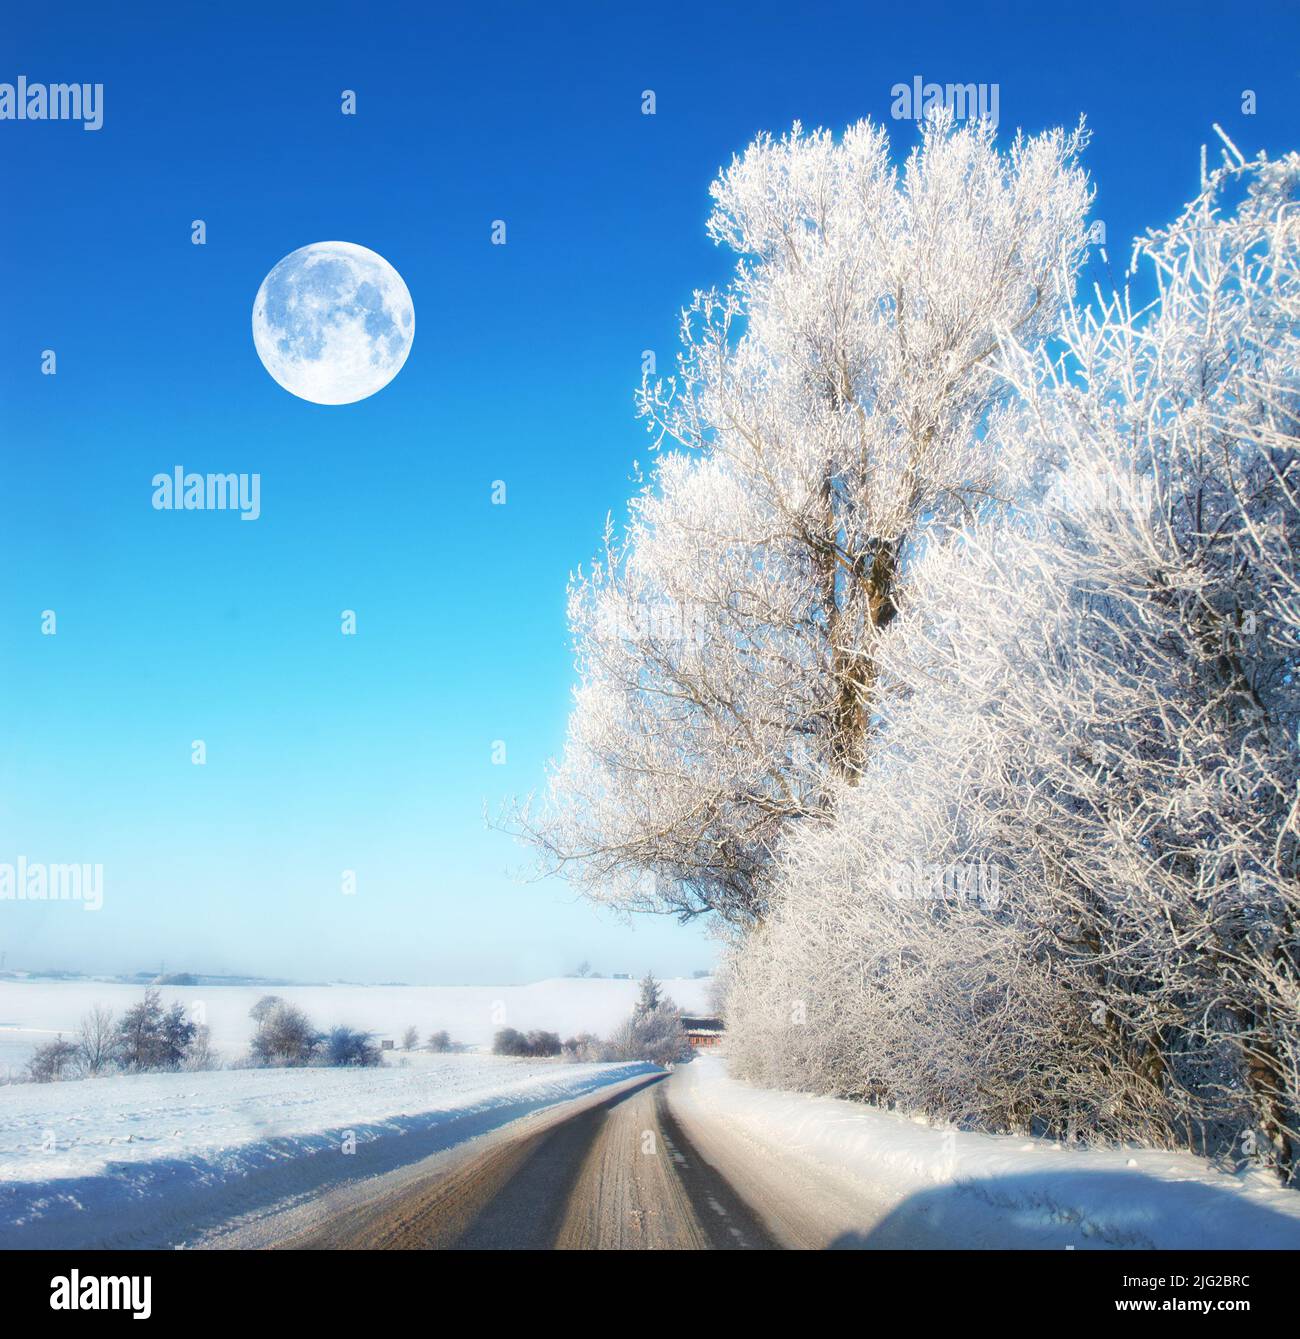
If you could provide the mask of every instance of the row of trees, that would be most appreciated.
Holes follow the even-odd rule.
[[[217,1068],[207,1027],[196,1022],[179,1002],[164,1008],[158,990],[148,989],[143,1000],[117,1020],[107,1008],[96,1007],[86,1014],[73,1041],[58,1037],[37,1047],[28,1065],[28,1076],[37,1083],[88,1077],[110,1072],[155,1072]],[[273,994],[260,998],[249,1013],[256,1026],[248,1054],[251,1065],[272,1067],[331,1066],[374,1066],[382,1063],[382,1053],[371,1034],[343,1025],[320,1031],[302,1009]],[[648,975],[634,1013],[611,1039],[603,1041],[588,1035],[562,1043],[557,1033],[535,1030],[525,1034],[506,1027],[496,1034],[493,1051],[502,1055],[548,1057],[568,1053],[580,1059],[646,1059],[661,1063],[680,1055],[680,1025],[676,1008],[662,996],[657,982]],[[429,1034],[425,1048],[436,1054],[461,1049],[444,1029]],[[419,1045],[419,1032],[412,1026],[403,1033],[402,1048],[410,1052]]]
[[[433,1053],[449,1053],[461,1049],[460,1045],[453,1041],[448,1030],[436,1030],[428,1035],[424,1048]],[[420,1048],[419,1031],[415,1026],[410,1026],[404,1032],[402,1038],[402,1050],[409,1052]]]
[[[91,1077],[112,1072],[136,1073],[210,1069],[220,1067],[210,1041],[209,1029],[196,1021],[179,1002],[164,1008],[159,991],[147,988],[144,999],[118,1019],[107,1009],[99,1006],[86,1013],[73,1040],[58,1037],[37,1047],[27,1067],[32,1081],[45,1082]],[[381,1052],[370,1033],[342,1025],[324,1031],[315,1027],[303,1010],[272,994],[262,997],[249,1012],[256,1026],[250,1046],[249,1063],[258,1066],[374,1066],[381,1063]],[[432,1033],[428,1042],[430,1050],[453,1050],[454,1046],[446,1032]]]
[[[1300,699],[1300,497],[1295,450],[1300,399],[1300,157],[1248,161],[1231,146],[1176,224],[1138,241],[1132,270],[1154,295],[1142,308],[1125,292],[1076,305],[1091,194],[1079,165],[1083,131],[1020,138],[1000,152],[990,127],[938,116],[899,169],[878,126],[759,139],[715,184],[710,234],[739,254],[735,280],[686,311],[678,377],[643,388],[641,405],[665,451],[627,526],[569,593],[580,677],[566,748],[545,802],[521,817],[549,864],[619,907],[713,916],[732,936],[728,1029],[739,1070],[762,1081],[866,1098],[999,1129],[1082,1132],[1265,1156],[1290,1178],[1300,1137]]]
[[[344,1026],[320,1032],[302,1010],[272,994],[259,1000],[249,1012],[257,1027],[249,1050],[253,1063],[261,1065],[294,1066],[321,1064],[337,1066],[372,1066],[382,1063],[382,1051],[375,1043],[373,1034]],[[461,1049],[445,1029],[429,1033],[424,1049],[434,1053],[448,1053]],[[402,1050],[409,1052],[419,1048],[419,1030],[412,1025],[402,1035]]]
[[[196,1022],[179,1002],[165,1009],[158,990],[146,990],[144,999],[117,1020],[109,1009],[97,1005],[84,1016],[72,1041],[59,1036],[38,1046],[28,1064],[28,1076],[37,1083],[91,1077],[111,1072],[144,1072],[209,1069],[217,1067],[207,1027]]]

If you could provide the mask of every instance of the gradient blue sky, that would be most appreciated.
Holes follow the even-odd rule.
[[[0,861],[103,862],[105,909],[0,902],[0,946],[10,966],[129,970],[145,967],[428,982],[517,981],[561,972],[585,957],[605,971],[681,973],[710,964],[714,949],[699,928],[647,917],[629,928],[577,901],[563,885],[518,882],[527,854],[482,824],[483,805],[535,787],[562,740],[572,675],[563,611],[567,573],[595,551],[606,511],[620,511],[647,441],[631,410],[643,348],[672,358],[678,307],[728,270],[704,234],[709,180],[759,130],[887,117],[896,81],[998,82],[1004,132],[1089,120],[1096,135],[1086,160],[1117,261],[1134,231],[1166,221],[1196,186],[1199,147],[1219,120],[1247,152],[1296,147],[1300,98],[1298,7],[1253,4],[1227,22],[1222,5],[1088,6],[995,5],[553,4],[11,6],[0,33],[0,80],[103,82],[105,128],[0,121]],[[356,405],[325,409],[288,396],[260,367],[250,338],[250,307],[261,278],[288,251],[324,238],[355,241],[382,253],[407,280],[418,326],[410,361],[388,389]],[[152,510],[150,477],[175,467],[262,474],[262,519]],[[358,610],[359,636],[339,636],[341,609]],[[357,90],[358,116],[340,115],[342,89]],[[339,893],[342,869],[358,870],[357,896]],[[208,766],[190,764],[190,740],[207,741]],[[489,245],[494,218],[508,222],[508,246]],[[58,376],[39,375],[44,348],[58,352]],[[58,611],[58,636],[39,634],[44,608]],[[508,482],[508,506],[489,505],[495,478]],[[194,218],[207,221],[207,246],[190,245]],[[657,116],[639,114],[645,88],[657,92]],[[1241,114],[1242,89],[1257,91],[1258,114]],[[507,741],[508,766],[491,765],[494,739]],[[894,125],[900,150],[914,142],[911,125]]]

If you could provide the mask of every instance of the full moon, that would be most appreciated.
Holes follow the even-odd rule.
[[[254,343],[262,364],[279,385],[298,397],[322,405],[348,404],[367,398],[386,386],[404,366],[415,334],[412,297],[399,273],[380,255],[357,244],[329,240],[304,246],[281,259],[263,280],[253,304],[252,323]]]

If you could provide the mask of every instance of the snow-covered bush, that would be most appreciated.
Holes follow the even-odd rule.
[[[337,1067],[374,1067],[383,1063],[380,1048],[374,1044],[372,1034],[340,1024],[330,1030],[321,1043],[320,1058],[325,1065]]]
[[[613,1061],[621,1060],[638,1061],[665,1066],[684,1059],[689,1053],[689,1044],[682,1026],[680,1013],[671,1001],[664,1001],[652,1010],[634,1014],[620,1026],[606,1042],[602,1059]]]
[[[639,1061],[666,1066],[688,1057],[690,1049],[678,1008],[672,1000],[663,994],[660,984],[650,973],[640,982],[640,994],[631,1014],[606,1039],[584,1032],[565,1041],[563,1051],[566,1056],[578,1062],[594,1063],[626,1061]]]
[[[249,1014],[258,1024],[249,1048],[254,1064],[284,1066],[299,1066],[309,1064],[319,1051],[323,1038],[302,1010],[274,996],[266,996],[255,1005]]]
[[[605,1043],[602,1058],[606,1060],[636,1060],[665,1066],[683,1059],[689,1054],[689,1044],[682,1025],[680,1012],[674,1002],[666,996],[651,973],[641,980],[638,1000],[630,1016]]]
[[[78,1048],[60,1035],[51,1040],[37,1045],[27,1063],[27,1074],[31,1082],[48,1083],[78,1077]]]
[[[209,1071],[222,1068],[224,1062],[212,1042],[211,1029],[205,1024],[197,1024],[195,1028],[180,1068],[190,1072]]]
[[[494,1036],[493,1054],[521,1057],[550,1057],[559,1055],[562,1050],[562,1043],[557,1033],[535,1029],[526,1034],[512,1028],[502,1028]]]
[[[606,1043],[594,1033],[583,1032],[564,1040],[562,1051],[567,1058],[580,1063],[597,1063],[606,1060]]]

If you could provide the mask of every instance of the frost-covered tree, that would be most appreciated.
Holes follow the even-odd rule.
[[[197,1026],[179,1001],[164,1009],[159,991],[147,988],[143,1001],[126,1011],[116,1026],[115,1059],[125,1069],[138,1072],[179,1069],[185,1062],[189,1050],[195,1039]]]
[[[117,1033],[112,1011],[102,1006],[95,1006],[83,1015],[78,1029],[77,1040],[80,1067],[87,1076],[96,1076],[111,1068],[114,1063]]]
[[[260,1025],[266,1016],[278,1006],[284,1003],[283,998],[270,993],[259,998],[249,1011],[249,1016],[256,1024]]]
[[[1061,471],[1040,515],[1034,564],[1044,580],[1032,595],[1041,625],[1059,632],[1022,665],[997,724],[1009,747],[1041,749],[1047,782],[1026,806],[1020,846],[1049,872],[1063,955],[1094,985],[1110,1047],[1149,1090],[1147,1106],[1171,1127],[1259,1143],[1285,1173],[1294,1165],[1300,1121],[1300,997],[1296,830],[1300,718],[1296,466],[1300,396],[1300,157],[1248,164],[1233,152],[1175,224],[1140,241],[1137,252],[1155,269],[1160,295],[1152,311],[1133,316],[1123,300],[1069,322],[1070,360],[1058,376],[1029,383],[1028,407],[1062,452]]]
[[[207,1024],[194,1025],[193,1033],[185,1051],[181,1066],[184,1070],[197,1072],[223,1068],[223,1060],[212,1043],[211,1030]]]
[[[662,991],[658,981],[654,978],[652,973],[648,972],[640,982],[638,999],[634,1009],[635,1014],[645,1014],[650,1013],[659,1008],[663,1000]]]
[[[776,849],[792,825],[826,812],[835,779],[856,779],[867,760],[878,701],[879,643],[895,617],[909,562],[924,534],[951,526],[1020,487],[1023,454],[991,449],[1008,400],[999,343],[1010,337],[1031,350],[1056,329],[1081,256],[1090,191],[1076,161],[1084,134],[1052,132],[997,149],[991,127],[936,118],[901,168],[892,161],[886,131],[865,121],[836,139],[824,131],[760,138],[715,181],[709,234],[738,257],[728,288],[699,294],[683,315],[677,376],[644,385],[639,403],[662,454],[621,535],[607,529],[604,556],[571,584],[569,611],[580,677],[565,750],[542,807],[521,821],[547,859],[597,900],[688,917],[709,912],[742,927],[763,916]]]
[[[857,786],[840,786],[831,824],[794,835],[772,917],[735,958],[727,1011],[738,1065],[753,1077],[857,1095],[1012,1128],[1081,1130],[1267,1156],[1285,1176],[1294,1173],[1300,1091],[1297,812],[1300,808],[1297,427],[1300,392],[1300,158],[1248,163],[1232,155],[1175,224],[1138,243],[1159,284],[1155,305],[1134,314],[1124,296],[1067,315],[1063,360],[1007,351],[1024,406],[1013,433],[1044,466],[1035,486],[995,520],[970,524],[918,558],[881,660],[883,729]],[[993,898],[988,883],[935,880],[935,871],[993,869]]]

